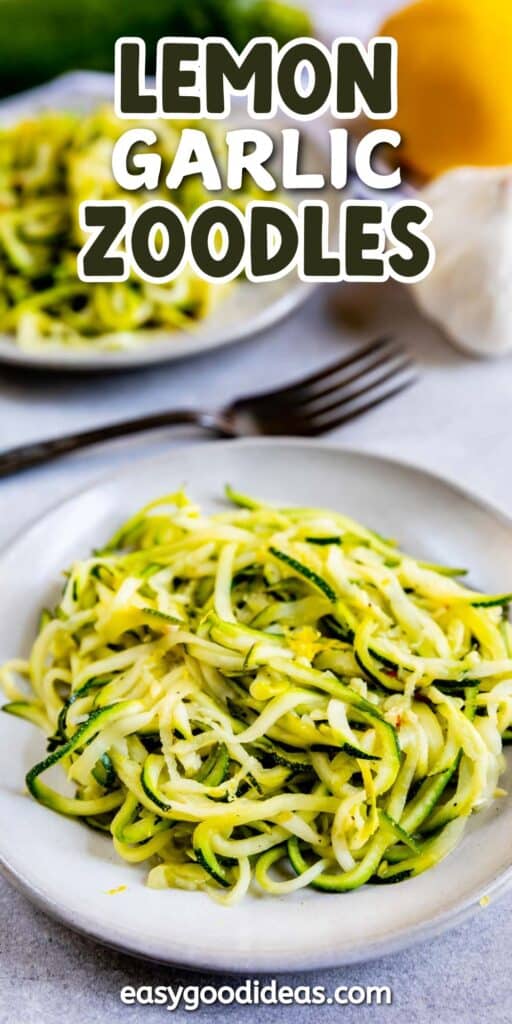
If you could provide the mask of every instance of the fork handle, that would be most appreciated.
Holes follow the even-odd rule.
[[[15,447],[0,454],[0,477],[6,477],[28,468],[48,462],[59,457],[95,444],[118,438],[166,427],[181,425],[194,425],[220,433],[225,433],[221,420],[213,415],[192,410],[183,409],[172,412],[165,412],[116,422],[92,429]]]

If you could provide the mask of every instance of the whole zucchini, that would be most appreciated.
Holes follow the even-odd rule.
[[[74,0],[0,0],[0,95],[6,95],[48,80],[65,71],[81,69],[112,70],[114,42],[121,35],[137,35],[145,38],[152,58],[157,38],[166,35],[199,35],[215,34],[227,37],[239,48],[255,35],[272,35],[282,43],[296,36],[310,34],[311,25],[307,14],[279,0],[142,0]]]

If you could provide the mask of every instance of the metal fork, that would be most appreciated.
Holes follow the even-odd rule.
[[[414,382],[415,378],[411,371],[412,361],[403,348],[388,338],[379,338],[342,359],[286,387],[241,398],[217,411],[188,410],[166,411],[143,417],[116,422],[92,429],[17,447],[0,454],[0,478],[94,444],[147,431],[178,425],[195,425],[225,437],[256,435],[281,435],[314,437],[340,426],[397,394]]]

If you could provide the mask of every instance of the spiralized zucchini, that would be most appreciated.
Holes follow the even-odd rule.
[[[139,331],[191,330],[206,315],[224,287],[201,280],[188,267],[171,283],[155,285],[133,277],[126,282],[106,284],[85,284],[77,278],[76,257],[87,238],[79,228],[78,209],[82,201],[122,199],[137,207],[151,199],[161,198],[175,203],[187,217],[212,197],[204,190],[200,177],[188,177],[177,191],[170,192],[164,185],[152,192],[125,193],[117,186],[111,171],[112,146],[126,128],[107,105],[86,115],[49,112],[0,131],[0,332],[6,332],[24,349],[35,350],[54,345],[116,349],[132,347],[140,343]],[[172,162],[182,130],[188,123],[160,119],[146,123],[159,135],[155,148],[167,166]],[[211,122],[199,125],[207,134],[220,168],[226,163],[225,146],[217,125]],[[241,192],[229,198],[243,209],[250,198],[256,198],[255,188],[248,177]],[[142,121],[130,123],[131,128],[146,124]]]
[[[512,724],[512,630],[507,618],[508,594],[485,595],[466,588],[455,578],[461,571],[428,565],[401,553],[395,545],[341,514],[319,509],[270,507],[227,489],[235,509],[208,518],[181,492],[153,502],[123,525],[104,549],[71,566],[58,608],[44,614],[28,661],[9,661],[0,676],[9,701],[3,710],[31,720],[48,735],[48,758],[32,768],[26,779],[30,793],[50,809],[79,818],[112,838],[116,852],[129,862],[148,862],[150,887],[201,890],[228,904],[241,899],[253,881],[269,894],[286,894],[307,886],[333,892],[410,878],[435,865],[457,845],[470,815],[504,792],[496,788],[505,764],[502,749]],[[64,770],[71,788],[65,796],[43,781],[47,770],[58,763]]]

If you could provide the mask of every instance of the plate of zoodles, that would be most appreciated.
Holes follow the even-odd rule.
[[[7,875],[48,912],[102,941],[157,960],[218,969],[290,970],[366,959],[431,936],[483,909],[510,883],[512,808],[507,744],[512,740],[512,566],[511,525],[505,518],[439,478],[392,461],[312,443],[258,441],[195,446],[143,464],[122,474],[61,505],[18,538],[1,558],[4,594],[0,627],[0,683],[4,701],[0,724],[0,814],[9,825],[0,838],[0,860]]]
[[[190,356],[245,338],[270,326],[300,305],[312,288],[293,276],[255,285],[242,277],[226,286],[201,280],[188,266],[170,283],[156,284],[134,277],[115,283],[83,283],[77,277],[76,258],[87,237],[79,227],[79,205],[85,200],[128,199],[112,177],[111,162],[113,146],[128,124],[117,119],[113,110],[113,79],[111,75],[81,72],[65,75],[49,84],[0,103],[0,360],[32,366],[92,370],[143,365]],[[178,190],[169,191],[163,182],[157,191],[129,193],[130,202],[136,206],[155,198],[174,202],[186,217],[211,198],[198,177],[189,177]],[[185,122],[163,120],[146,122],[158,135],[156,151],[166,166],[171,163]],[[225,131],[231,126],[243,126],[243,110],[235,110],[229,125],[217,122],[201,122],[220,169],[226,161]],[[269,196],[259,192],[249,177],[235,197],[237,206],[243,211],[249,201]],[[321,171],[326,158],[308,137],[305,164]],[[324,198],[334,203],[335,192],[327,188]],[[131,120],[128,127],[145,126]]]

